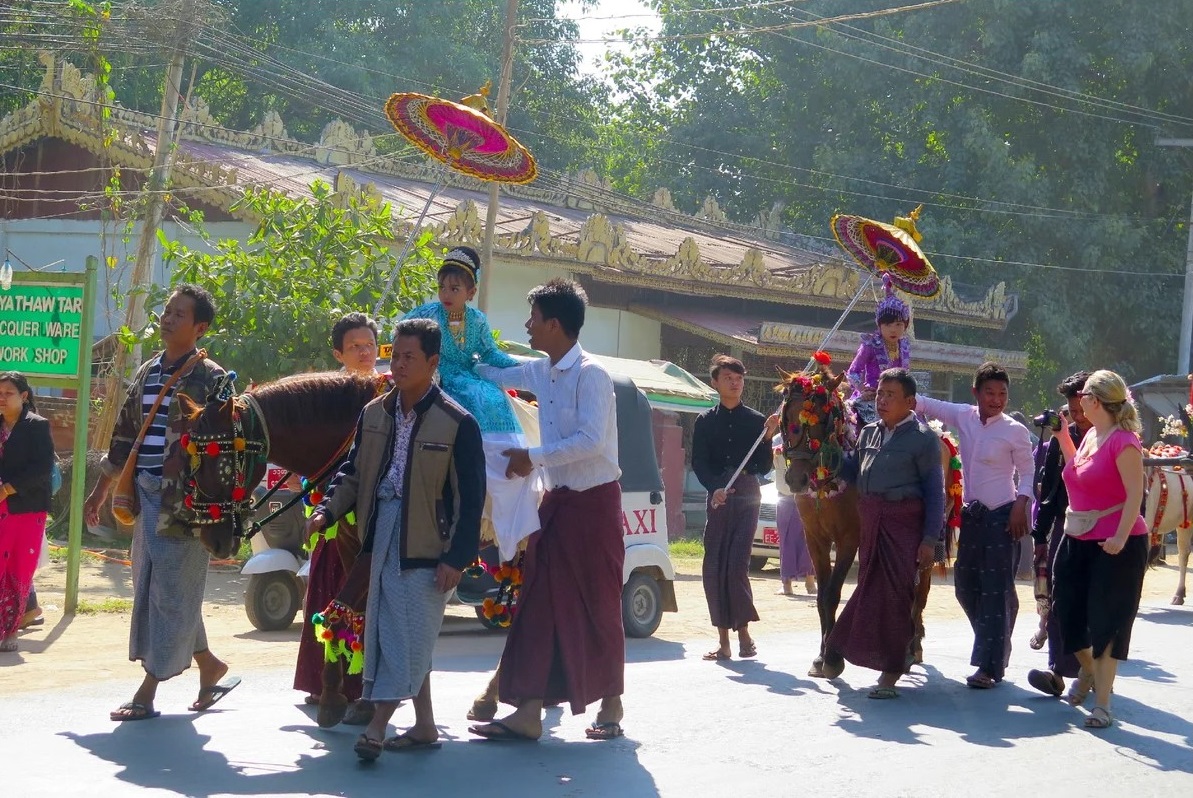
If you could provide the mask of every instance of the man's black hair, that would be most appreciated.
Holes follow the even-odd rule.
[[[902,388],[904,397],[908,398],[916,396],[918,387],[915,378],[907,368],[890,368],[883,371],[879,377],[879,383],[888,382],[897,382]]]
[[[396,327],[394,337],[395,343],[399,337],[414,337],[418,338],[421,350],[427,358],[440,354],[442,335],[441,329],[438,323],[432,319],[416,318],[399,321]]]
[[[725,354],[715,354],[710,362],[709,370],[710,380],[716,380],[722,370],[736,373],[743,376],[747,373],[744,364],[738,359]]]
[[[375,344],[379,336],[379,327],[376,321],[363,312],[351,312],[340,318],[333,327],[331,332],[333,350],[343,353],[344,339],[347,333],[358,328],[367,328],[372,332]]]
[[[586,293],[582,287],[574,281],[560,278],[555,278],[529,291],[527,298],[532,307],[537,307],[544,322],[553,319],[557,320],[568,338],[574,339],[578,337],[585,320],[585,313],[588,300]]]
[[[186,283],[175,286],[172,293],[184,295],[192,298],[194,305],[193,317],[195,323],[202,323],[211,324],[214,320],[216,312],[215,302],[211,294],[205,289],[197,285]]]
[[[1004,367],[997,363],[993,362],[985,362],[977,370],[974,377],[973,386],[973,390],[979,390],[985,382],[992,381],[1001,381],[1009,386],[1010,379],[1008,374]]]
[[[1067,377],[1058,384],[1057,389],[1058,394],[1068,399],[1075,398],[1080,392],[1084,390],[1086,383],[1092,372],[1087,371],[1080,371]]]

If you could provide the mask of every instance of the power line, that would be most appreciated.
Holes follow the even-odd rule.
[[[624,36],[619,38],[570,39],[566,41],[577,44],[602,43],[626,43],[695,40],[696,39],[725,39],[751,36],[779,31],[811,27],[818,27],[835,22],[863,20],[920,10],[956,3],[961,0],[928,0],[924,2],[874,11],[840,15],[815,22],[805,21],[796,21],[767,26],[761,26],[736,29],[723,29],[689,34]],[[558,43],[558,39],[545,39],[525,38],[517,41],[527,44],[547,44]]]
[[[1091,94],[1069,89],[1007,73],[920,47],[847,24],[833,25],[834,32],[843,37],[871,45],[875,44],[894,53],[911,56],[928,62],[1021,88],[1106,108],[1110,110],[1119,109],[1159,121],[1193,125],[1193,118],[1165,113],[1144,107],[1101,98]],[[821,20],[826,19],[811,12],[795,10],[809,18]],[[841,30],[855,31],[857,35],[852,35]]]

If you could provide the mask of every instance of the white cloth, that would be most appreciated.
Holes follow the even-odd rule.
[[[917,395],[917,411],[940,420],[957,431],[963,472],[963,499],[966,503],[976,500],[991,509],[1004,505],[1020,496],[1031,498],[1033,494],[1034,465],[1030,434],[1027,428],[1004,413],[982,422],[976,405],[952,403]]]
[[[520,366],[502,369],[479,364],[475,368],[481,376],[508,388],[519,388],[531,391],[537,399],[541,444],[528,450],[532,463],[545,468],[547,489],[565,487],[581,492],[620,478],[615,400],[612,380],[606,370],[577,344],[554,365],[546,358],[525,360]]]
[[[510,448],[525,448],[528,444],[525,436],[515,433],[486,433],[482,437],[486,463],[487,490],[489,499],[488,510],[502,561],[512,560],[517,553],[518,543],[540,528],[538,509],[543,493],[543,471],[536,467],[528,477],[505,477],[509,458],[501,453]]]
[[[50,563],[49,548],[48,542],[44,533],[41,537],[41,544],[37,563],[35,573],[39,571]]]

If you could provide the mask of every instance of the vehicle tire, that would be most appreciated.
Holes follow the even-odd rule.
[[[245,606],[247,615],[254,628],[263,631],[278,631],[286,629],[291,625],[303,602],[303,593],[300,589],[301,581],[290,571],[274,571],[267,573],[250,575],[245,594]]]
[[[749,562],[749,569],[752,571],[761,571],[767,564],[770,558],[765,556],[751,556]]]
[[[474,609],[477,618],[485,629],[498,632],[507,630],[509,627],[503,627],[493,620],[486,617],[483,610],[482,606],[476,605]]]
[[[623,588],[622,598],[623,624],[627,637],[644,638],[651,636],[657,629],[661,622],[663,610],[661,590],[656,580],[647,574],[634,572]]]

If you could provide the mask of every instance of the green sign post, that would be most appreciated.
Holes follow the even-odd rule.
[[[89,255],[84,274],[15,273],[10,288],[0,288],[0,371],[19,371],[27,377],[32,385],[72,389],[77,392],[73,446],[73,464],[70,488],[70,515],[65,613],[76,613],[83,524],[82,509],[84,499],[91,388],[91,361],[94,305],[98,259]]]

